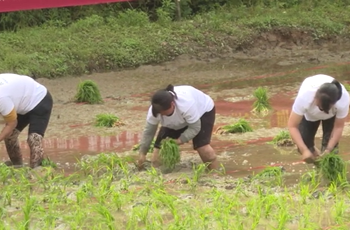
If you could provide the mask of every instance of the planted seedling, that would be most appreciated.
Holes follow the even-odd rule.
[[[274,137],[271,143],[280,147],[290,146],[294,146],[294,143],[291,137],[289,132],[285,130],[282,130]]]
[[[268,113],[271,108],[271,106],[269,102],[267,93],[268,93],[267,89],[262,87],[260,87],[254,91],[253,95],[256,99],[253,104],[253,108],[252,112],[260,114],[265,115]]]
[[[57,167],[56,163],[51,160],[51,159],[47,157],[48,158],[44,158],[41,164],[43,167],[48,167],[57,168]]]
[[[180,152],[179,147],[175,140],[173,139],[166,139],[162,140],[160,152],[159,151],[161,161],[164,166],[168,169],[174,169],[175,165],[180,162]]]
[[[154,146],[155,140],[152,140],[150,147],[148,151],[148,153],[152,153],[154,149]],[[132,151],[138,151],[140,148],[140,144],[137,144],[133,146]]]
[[[94,81],[90,80],[87,80],[80,82],[77,88],[77,93],[75,96],[75,101],[81,103],[81,102],[91,104],[95,104],[102,103],[103,101],[99,90],[97,85]]]
[[[118,117],[112,114],[98,114],[97,116],[96,114],[95,126],[100,127],[117,127],[123,124]]]
[[[341,182],[342,180],[346,180],[346,164],[342,158],[337,154],[336,154],[332,153],[327,154],[320,157],[316,162],[316,164],[320,172],[323,177],[331,182]]]
[[[248,121],[242,118],[238,120],[239,121],[233,124],[227,125],[226,125],[221,128],[222,131],[219,130],[220,133],[239,133],[252,132],[253,130]]]

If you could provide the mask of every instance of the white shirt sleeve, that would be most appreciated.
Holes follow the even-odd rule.
[[[306,106],[307,102],[305,99],[304,99],[306,95],[302,94],[298,94],[296,98],[292,107],[292,111],[298,115],[303,116],[306,112],[307,104]]]
[[[0,98],[0,113],[2,116],[6,116],[7,115],[14,109],[14,104],[12,100],[8,97],[4,97]]]
[[[147,118],[148,119],[146,119],[148,123],[150,123],[152,125],[158,125],[160,121],[159,115],[156,117],[153,116],[152,111],[152,107],[151,105],[148,111]]]
[[[183,116],[185,120],[188,124],[192,124],[198,121],[200,118],[201,117],[195,105],[195,102],[193,102],[189,107],[187,110],[187,111],[184,112]]]
[[[336,118],[341,119],[342,119],[348,116],[349,110],[349,106],[344,106],[346,107],[341,107],[337,109]]]

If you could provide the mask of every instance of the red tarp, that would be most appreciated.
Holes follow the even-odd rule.
[[[3,12],[19,11],[28,10],[51,8],[63,7],[72,6],[88,5],[97,4],[107,3],[118,2],[123,2],[134,1],[132,0],[0,0],[0,13]]]

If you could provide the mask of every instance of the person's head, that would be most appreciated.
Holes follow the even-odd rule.
[[[175,109],[175,100],[177,96],[174,90],[174,86],[170,84],[166,88],[166,89],[159,90],[153,95],[151,99],[152,109],[152,114],[155,118],[159,114],[168,116],[172,115]]]
[[[316,105],[318,106],[321,111],[323,111],[328,114],[330,109],[331,109],[341,97],[342,95],[342,89],[341,84],[336,80],[334,80],[330,83],[325,83],[320,86],[316,93],[315,98]]]

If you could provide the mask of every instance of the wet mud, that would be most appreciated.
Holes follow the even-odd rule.
[[[300,157],[293,147],[277,148],[266,143],[281,131],[285,129],[292,104],[302,80],[308,76],[320,73],[329,74],[344,82],[349,81],[350,67],[343,57],[334,58],[329,62],[312,62],[308,61],[298,62],[296,58],[307,60],[307,56],[299,57],[297,51],[294,55],[278,59],[234,58],[215,60],[196,60],[186,56],[179,57],[174,61],[155,66],[142,66],[136,69],[77,77],[68,77],[57,79],[36,79],[49,89],[54,99],[54,106],[49,127],[45,136],[44,143],[45,152],[51,159],[59,163],[61,167],[68,170],[84,155],[95,155],[102,152],[116,152],[122,156],[127,155],[137,156],[137,152],[131,150],[134,145],[139,143],[144,125],[149,104],[150,95],[157,89],[164,88],[169,84],[190,84],[209,94],[215,101],[217,112],[216,127],[234,122],[241,118],[247,119],[255,131],[243,134],[221,135],[213,134],[212,144],[228,173],[234,173],[242,175],[248,174],[255,166],[270,165],[274,162],[286,164],[292,171],[307,170],[310,166],[302,164],[288,166],[293,162],[300,161]],[[90,79],[96,81],[105,100],[103,104],[97,105],[76,104],[72,100],[76,92],[76,88],[79,82],[85,79]],[[253,101],[252,93],[259,86],[267,87],[269,94],[272,111],[265,117],[256,116],[251,113]],[[99,128],[94,126],[95,116],[101,113],[111,113],[117,115],[125,125],[111,128]],[[200,159],[190,144],[182,146],[182,162],[195,162],[200,163]],[[20,134],[21,146],[26,162],[29,157],[29,150],[26,142],[27,128]],[[7,159],[6,149],[2,143],[0,156],[3,160]],[[350,135],[350,128],[347,123],[344,132],[345,136]],[[348,137],[344,137],[341,143],[345,143]],[[189,166],[181,170],[192,170]],[[350,152],[350,149],[345,149],[344,152]],[[316,137],[321,137],[319,131]]]

